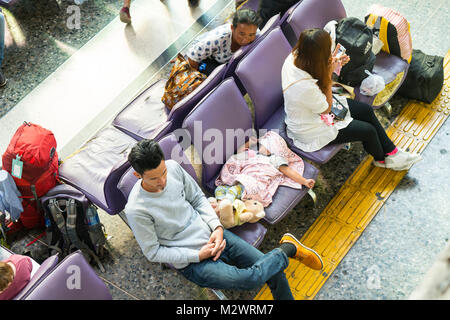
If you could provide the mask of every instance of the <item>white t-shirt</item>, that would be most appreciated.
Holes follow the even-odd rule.
[[[196,39],[186,52],[186,55],[191,59],[197,62],[200,62],[210,57],[215,59],[219,63],[226,63],[232,56],[231,46],[232,42],[232,35],[231,24],[225,24],[201,35]]]
[[[321,118],[321,113],[328,109],[328,103],[325,96],[310,74],[298,68],[294,64],[294,59],[292,53],[286,58],[282,68],[282,84],[286,116],[285,121],[287,128],[287,136],[293,139],[294,145],[304,151],[309,152],[317,151],[325,146],[335,139],[338,133],[338,130],[344,128],[353,120],[349,111],[343,121],[335,121],[334,126],[328,126]],[[343,97],[339,97],[339,101],[346,104],[346,99]]]

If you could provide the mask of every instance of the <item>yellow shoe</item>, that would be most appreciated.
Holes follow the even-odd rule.
[[[280,241],[280,244],[285,243],[289,243],[293,244],[296,248],[296,253],[293,259],[295,259],[306,265],[306,266],[315,270],[321,270],[323,267],[323,263],[321,258],[319,254],[312,249],[305,246],[290,233],[285,233]]]

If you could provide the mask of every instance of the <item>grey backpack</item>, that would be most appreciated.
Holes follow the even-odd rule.
[[[45,213],[46,235],[46,241],[49,248],[49,255],[58,253],[61,259],[76,250],[81,250],[86,259],[90,262],[95,262],[103,273],[105,270],[100,260],[105,254],[106,239],[103,224],[101,224],[96,208],[80,191],[67,184],[61,184],[51,189],[45,196],[41,198],[41,203]]]

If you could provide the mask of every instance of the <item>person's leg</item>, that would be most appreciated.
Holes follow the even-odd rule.
[[[190,7],[194,7],[198,6],[199,2],[199,0],[188,0],[188,3]]]
[[[0,87],[4,87],[2,86],[6,85],[7,79],[6,79],[1,71],[2,63],[4,56],[4,45],[5,25],[5,21],[3,13],[0,10]]]
[[[379,122],[375,115],[371,106],[363,103],[348,99],[350,110],[353,117],[353,112],[361,120],[365,121],[372,124],[376,130],[385,154],[385,159],[381,161],[375,161],[373,165],[394,170],[407,170],[415,163],[421,160],[422,158],[419,154],[407,152],[399,148],[397,148],[387,135],[384,129]]]
[[[131,23],[131,19],[130,10],[131,0],[124,0],[123,6],[120,11],[119,16],[121,21],[128,24]]]
[[[340,130],[336,138],[329,144],[335,144],[358,141],[362,141],[365,150],[374,157],[374,165],[395,170],[407,170],[415,163],[422,159],[420,155],[406,152],[395,146],[388,136],[376,117],[371,106],[363,103],[348,99],[349,108],[353,119],[347,127]]]
[[[262,252],[231,232],[227,230],[224,233],[224,238],[226,234],[227,246],[230,246],[223,258],[226,263],[234,265],[239,268],[249,268],[257,264],[259,260],[266,256]],[[270,289],[275,300],[289,300],[293,299],[292,293],[283,268],[283,269],[276,273],[269,279],[266,282]],[[285,252],[280,256],[284,256],[288,257]],[[275,249],[271,251],[278,250],[279,252],[279,249]],[[293,255],[295,253],[294,249]]]
[[[385,157],[385,153],[383,147],[377,134],[376,130],[374,126],[367,122],[358,120],[354,118],[346,128],[340,129],[337,136],[330,144],[338,144],[359,141],[361,141],[365,150],[374,157],[375,161],[384,161]]]
[[[200,286],[218,289],[250,290],[258,288],[267,282],[272,291],[274,299],[293,299],[288,283],[283,271],[287,266],[289,262],[288,258],[282,250],[278,248],[266,254],[262,253],[228,230],[224,230],[224,237],[227,241],[227,245],[220,258],[216,261],[209,259],[196,263],[192,263],[188,266],[180,271],[186,278]]]
[[[5,19],[3,14],[0,10],[0,69],[1,69],[4,56],[4,46],[5,28]]]
[[[351,99],[347,99],[347,100],[351,114],[351,116],[355,119],[369,123],[375,128],[377,135],[382,147],[385,155],[386,154],[390,153],[396,148],[394,144],[387,135],[386,132],[380,123],[374,112],[372,107],[370,105],[357,101]]]

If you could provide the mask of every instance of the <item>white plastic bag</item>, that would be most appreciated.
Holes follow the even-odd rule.
[[[368,77],[363,80],[360,86],[360,90],[361,94],[368,96],[373,96],[377,94],[382,91],[385,87],[385,83],[383,78],[381,76],[373,74],[367,70],[365,70],[365,73],[369,75]]]

